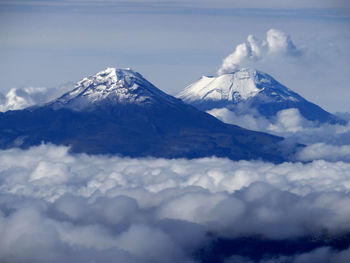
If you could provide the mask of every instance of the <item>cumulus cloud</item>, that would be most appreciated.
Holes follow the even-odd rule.
[[[218,75],[232,72],[242,67],[249,65],[253,62],[260,60],[263,60],[271,56],[282,56],[292,57],[299,56],[303,53],[301,48],[296,46],[289,36],[283,32],[275,29],[269,29],[266,34],[266,39],[261,41],[257,39],[252,35],[249,35],[246,41],[236,46],[234,52],[227,56],[223,61],[221,66],[218,71]]]
[[[61,95],[73,87],[71,83],[68,83],[54,88],[40,87],[33,87],[13,88],[9,90],[5,96],[0,93],[0,112],[4,112],[10,110],[17,110],[25,108],[31,106],[39,104],[45,103]]]
[[[257,242],[264,240],[276,240],[273,242],[293,242],[301,238],[308,240],[318,236],[319,244],[312,249],[296,250],[294,255],[275,254],[270,260],[287,258],[295,262],[325,253],[331,258],[349,256],[348,250],[335,251],[336,246],[328,240],[338,240],[350,232],[349,216],[350,190],[350,163],[318,160],[307,163],[284,163],[278,165],[255,161],[233,161],[217,158],[207,158],[191,160],[139,159],[99,156],[90,156],[83,154],[69,154],[68,148],[49,145],[42,145],[28,150],[12,149],[0,152],[0,262],[47,262],[48,257],[53,262],[114,262],[116,258],[123,262],[197,262],[222,240],[236,240],[242,237],[260,237]],[[239,251],[235,254],[222,255],[227,262],[235,262],[239,259],[256,260]],[[267,260],[266,255],[258,260]]]
[[[350,162],[350,145],[344,145],[340,146],[328,145],[324,143],[317,143],[309,146],[305,148],[298,153],[297,157],[299,160],[308,161],[312,160],[321,159],[333,161],[337,161],[341,160],[345,161]]]
[[[305,128],[310,127],[316,127],[317,125],[305,119],[300,113],[298,109],[294,108],[291,108],[283,110],[277,112],[274,123],[270,125],[269,124],[268,130],[274,132],[288,132],[295,133],[301,131]]]
[[[243,114],[237,113],[226,108],[220,108],[207,111],[210,114],[224,122],[241,126],[245,128],[268,133],[284,137],[291,143],[301,143],[309,146],[296,155],[298,160],[307,161],[321,159],[332,161],[344,161],[349,162],[350,158],[350,121],[346,125],[334,124],[321,124],[307,120],[301,115],[298,109],[292,108],[279,111],[274,118],[268,119],[256,112]],[[347,116],[344,112],[341,116]]]
[[[236,112],[231,110],[227,108],[214,108],[206,112],[226,123],[235,124],[243,127],[249,129],[262,131],[277,134],[282,136],[286,136],[294,134],[298,132],[302,131],[307,128],[315,128],[319,126],[318,124],[307,120],[301,115],[298,109],[294,108],[285,109],[278,112],[275,116],[270,119],[266,118],[257,112],[250,110],[244,110],[248,113],[243,114],[240,112]]]

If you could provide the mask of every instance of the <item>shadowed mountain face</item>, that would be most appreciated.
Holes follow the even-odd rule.
[[[139,74],[129,69],[119,69],[109,68],[79,82],[74,89],[46,105],[33,107],[22,110],[5,112],[0,114],[0,147],[4,149],[14,147],[26,148],[43,142],[61,145],[70,145],[72,152],[82,152],[90,154],[117,154],[133,157],[144,157],[148,156],[170,158],[193,158],[211,156],[226,157],[234,160],[245,159],[261,159],[276,162],[280,162],[287,159],[286,151],[281,148],[282,138],[248,130],[232,125],[225,124],[213,117],[159,90]]]
[[[299,254],[305,253],[309,253],[314,250],[322,248],[331,248],[337,251],[346,250],[350,245],[350,233],[341,233],[337,235],[324,233],[318,233],[318,234],[291,239],[270,239],[259,236],[243,237],[232,239],[223,238],[207,235],[212,238],[201,248],[194,255],[197,261],[204,263],[244,262],[259,262],[265,259],[276,259],[279,257],[292,257]],[[271,262],[293,262],[289,259],[285,258],[284,260],[276,261]],[[299,261],[302,262],[308,262],[306,261]]]
[[[298,109],[302,116],[308,120],[320,123],[345,123],[340,119],[316,105],[308,101],[296,93],[281,84],[268,74],[249,68],[245,68],[235,72],[221,75],[217,77],[208,77],[204,76],[199,80],[186,88],[176,96],[185,102],[205,111],[217,108],[226,108],[239,114],[258,113],[268,119],[275,116],[277,112],[285,109],[294,108]]]

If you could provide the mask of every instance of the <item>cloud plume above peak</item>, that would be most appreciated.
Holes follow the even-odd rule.
[[[227,56],[223,61],[221,66],[218,71],[218,75],[232,72],[242,67],[251,65],[254,61],[263,60],[268,57],[285,56],[293,57],[302,55],[303,52],[301,48],[296,46],[290,37],[290,36],[279,30],[273,29],[269,29],[266,34],[266,39],[262,40],[258,40],[254,35],[249,35],[246,41],[236,46],[234,52]]]

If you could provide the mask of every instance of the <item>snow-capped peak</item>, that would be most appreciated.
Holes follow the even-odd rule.
[[[242,69],[229,73],[220,75],[216,77],[210,76],[204,76],[194,83],[190,85],[176,96],[187,102],[191,102],[200,100],[209,101],[227,101],[238,102],[247,100],[254,97],[266,89],[273,89],[282,96],[283,92],[283,98],[289,100],[295,100],[296,98],[289,89],[283,86],[276,81],[269,75],[251,68],[242,68]]]
[[[117,100],[121,101],[130,100],[134,101],[138,100],[139,101],[144,98],[136,98],[134,91],[138,88],[137,80],[143,82],[143,77],[139,74],[133,71],[129,68],[124,69],[108,68],[104,70],[97,73],[97,74],[84,79],[78,82],[74,90],[69,93],[69,97],[73,97],[80,96],[86,97],[89,101],[93,102],[104,99],[109,96],[114,95]]]
[[[138,104],[147,102],[152,100],[155,94],[161,92],[149,82],[140,74],[128,68],[120,69],[109,67],[102,71],[101,71],[94,75],[84,78],[76,84],[74,89],[56,100],[53,104],[57,107],[69,107],[77,110],[89,107],[99,104],[122,103],[136,103]]]

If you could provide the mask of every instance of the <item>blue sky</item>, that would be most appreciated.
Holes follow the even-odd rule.
[[[4,93],[10,88],[28,86],[55,86],[68,81],[75,81],[108,67],[130,67],[138,71],[162,90],[174,94],[205,74],[214,75],[225,57],[234,51],[235,47],[246,40],[249,33],[263,40],[267,31],[272,28],[278,29],[289,35],[295,44],[305,51],[305,56],[299,59],[290,60],[280,57],[258,62],[254,66],[272,75],[281,82],[310,100],[330,111],[350,111],[349,99],[350,95],[350,35],[349,31],[350,17],[348,1],[315,0],[305,1],[242,1],[140,1],[92,1],[84,0],[62,1],[15,1],[0,0],[0,80],[2,84],[0,90]]]

